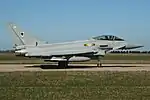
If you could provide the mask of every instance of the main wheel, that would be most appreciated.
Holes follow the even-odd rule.
[[[68,61],[59,61],[58,64],[59,69],[60,68],[64,68],[68,67]]]

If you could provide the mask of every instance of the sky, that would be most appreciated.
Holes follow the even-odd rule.
[[[8,22],[13,22],[19,26],[22,30],[39,38],[43,40],[49,41],[50,43],[77,40],[87,39],[93,36],[97,36],[105,34],[110,34],[118,36],[123,38],[131,43],[141,44],[144,45],[143,50],[150,50],[150,44],[149,40],[150,36],[150,0],[3,0],[0,4],[0,45],[1,49],[12,49],[12,41],[11,32],[8,28]]]

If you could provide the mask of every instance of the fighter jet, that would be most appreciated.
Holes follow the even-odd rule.
[[[61,67],[67,67],[68,63],[71,62],[78,61],[76,62],[83,61],[87,61],[91,59],[90,57],[92,56],[96,56],[98,60],[98,66],[101,66],[101,62],[100,61],[101,57],[104,57],[106,53],[108,53],[113,50],[122,49],[130,49],[144,47],[140,45],[131,45],[128,43],[123,39],[113,35],[104,35],[93,37],[89,39],[83,40],[74,41],[57,43],[48,43],[44,41],[40,41],[39,39],[29,36],[28,34],[23,31],[20,31],[16,25],[12,23],[8,24],[13,32],[13,36],[16,38],[13,40],[17,40],[17,42],[15,42],[15,46],[14,46],[16,51],[14,52],[17,53],[22,54],[27,57],[32,57],[41,58],[45,60],[46,61],[54,61],[58,62],[58,66]]]

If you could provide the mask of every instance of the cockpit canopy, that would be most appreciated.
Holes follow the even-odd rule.
[[[98,40],[103,40],[116,41],[124,41],[124,39],[122,39],[116,36],[110,35],[103,35],[99,36],[93,37],[93,39]]]

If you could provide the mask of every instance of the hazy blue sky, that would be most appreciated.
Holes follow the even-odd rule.
[[[12,39],[9,31],[7,27],[7,24],[9,21],[14,22],[27,32],[32,34],[44,40],[51,42],[59,42],[73,40],[78,40],[90,38],[90,37],[105,34],[113,34],[122,37],[132,43],[142,44],[145,45],[145,49],[150,49],[150,44],[149,40],[150,36],[150,0],[4,0],[0,2],[0,46],[3,50],[4,49],[12,48]]]

